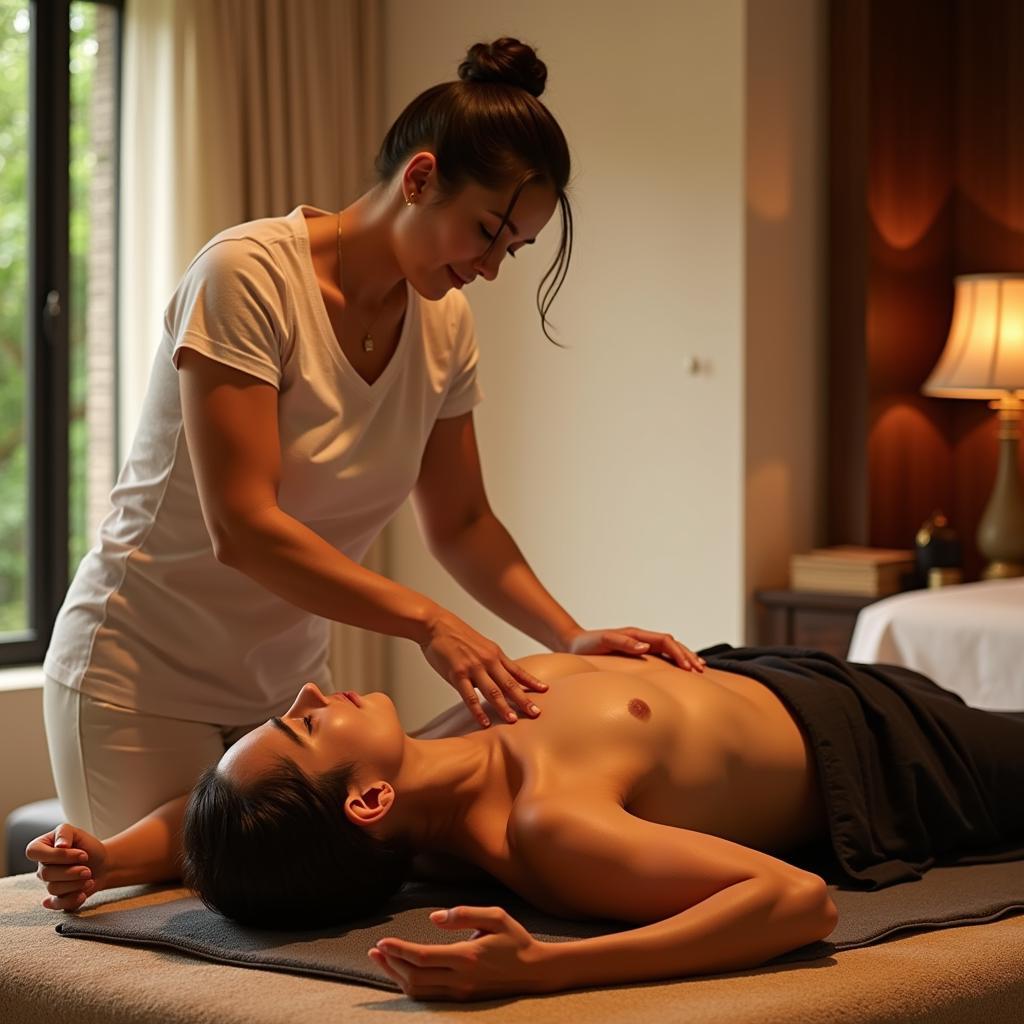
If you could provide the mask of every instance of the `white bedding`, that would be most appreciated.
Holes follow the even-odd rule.
[[[1024,710],[1024,578],[963,584],[894,595],[864,608],[858,616],[848,655],[851,662],[900,664],[925,674],[940,685],[959,694],[969,705],[990,710]]]

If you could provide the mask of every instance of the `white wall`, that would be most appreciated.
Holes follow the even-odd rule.
[[[827,23],[821,0],[754,0],[747,4],[746,224],[745,477],[745,583],[748,642],[754,641],[753,590],[786,583],[790,553],[807,550],[824,541],[824,424],[827,257],[826,245]]]
[[[510,34],[532,44],[549,67],[549,86],[542,98],[559,120],[571,145],[576,236],[570,272],[550,314],[568,351],[555,348],[541,335],[534,294],[557,246],[557,215],[531,251],[504,263],[496,283],[478,282],[466,290],[477,319],[485,399],[475,416],[490,501],[545,584],[584,626],[640,625],[673,631],[692,647],[719,641],[742,642],[744,627],[744,248],[745,4],[739,0],[687,2],[482,4],[455,0],[433,2],[426,22],[411,3],[391,0],[386,21],[388,64],[385,109],[389,122],[416,93],[435,82],[452,79],[469,44]],[[517,657],[540,648],[465,596],[425,552],[408,505],[390,528],[390,574],[442,602]],[[413,726],[454,699],[411,643],[394,640],[391,667],[404,725]],[[692,377],[684,369],[691,354],[710,363],[710,372]]]

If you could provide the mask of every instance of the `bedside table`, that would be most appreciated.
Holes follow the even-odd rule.
[[[761,646],[787,645],[823,650],[845,660],[858,613],[861,609],[882,599],[877,597],[776,589],[755,592],[754,597],[757,613],[757,644]]]

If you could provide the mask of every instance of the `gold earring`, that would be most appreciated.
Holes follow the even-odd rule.
[[[406,206],[412,206],[415,199],[415,193],[411,193],[409,197],[406,200]]]

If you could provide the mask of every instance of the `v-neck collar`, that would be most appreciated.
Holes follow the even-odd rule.
[[[406,278],[406,305],[398,341],[390,359],[378,377],[371,384],[358,372],[346,355],[332,327],[314,270],[305,209],[313,210],[322,215],[331,216],[330,212],[308,204],[300,204],[295,211],[301,222],[301,230],[296,229],[296,234],[306,258],[303,262],[303,275],[322,334],[327,341],[333,358],[343,373],[352,379],[355,385],[368,397],[376,398],[386,390],[388,384],[397,373],[400,360],[404,360],[405,354],[410,347],[408,336],[411,330],[412,313],[415,291]]]

